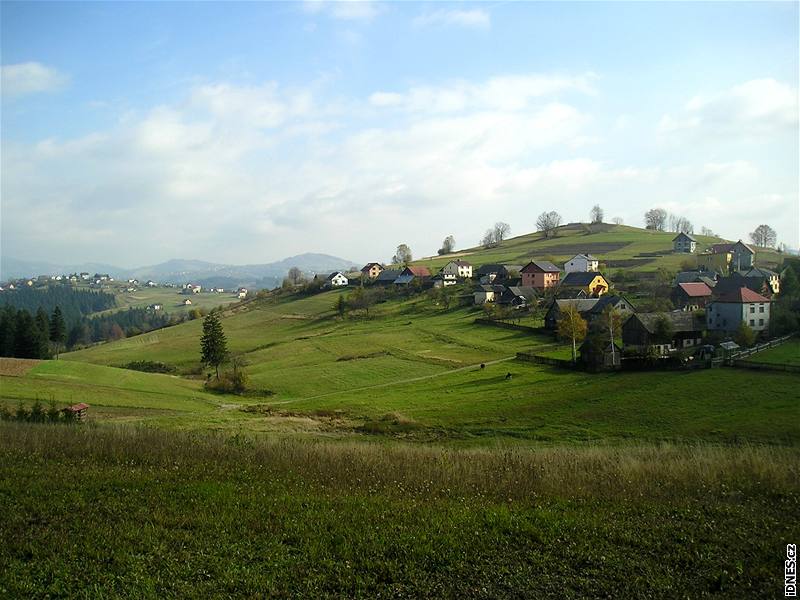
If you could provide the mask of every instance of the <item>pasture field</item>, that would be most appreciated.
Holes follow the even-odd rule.
[[[800,457],[795,449],[762,447],[660,446],[596,447],[493,451],[335,443],[174,433],[150,429],[0,423],[0,595],[8,597],[331,597],[496,598],[500,597],[617,598],[670,597],[770,598],[782,595],[785,544],[800,533],[792,515],[800,499]]]
[[[114,308],[95,314],[104,314],[129,308],[144,308],[153,304],[162,304],[164,313],[173,314],[183,314],[195,308],[210,310],[219,306],[225,306],[239,302],[238,298],[229,292],[221,293],[212,293],[204,291],[190,296],[180,294],[180,288],[158,287],[154,288],[142,287],[133,292],[128,292],[124,289],[128,286],[113,286],[103,290],[114,293],[118,306]],[[192,301],[192,305],[184,307],[183,302],[187,298]]]
[[[747,359],[755,362],[760,362],[776,364],[800,365],[800,339],[793,338],[776,347],[768,349],[753,355]]]
[[[566,260],[579,253],[594,254],[606,267],[603,271],[611,277],[619,268],[629,272],[654,272],[660,267],[677,272],[685,261],[696,261],[694,254],[672,253],[672,240],[676,234],[672,232],[658,232],[623,225],[603,224],[598,225],[576,224],[560,227],[557,236],[547,239],[540,233],[531,233],[507,239],[495,248],[473,247],[445,256],[423,258],[413,262],[438,269],[454,258],[462,258],[478,266],[489,263],[518,264],[523,266],[533,259],[550,260],[559,266]],[[783,260],[775,251],[759,249],[756,261],[759,266],[774,267]],[[725,241],[720,238],[694,235],[698,242],[697,254],[713,244]]]

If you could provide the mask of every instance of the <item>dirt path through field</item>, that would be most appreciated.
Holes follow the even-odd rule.
[[[344,393],[368,390],[421,381],[435,378],[440,376],[479,368],[481,364],[487,365],[493,365],[515,359],[517,356],[510,356],[504,358],[466,366],[430,375],[422,376],[389,382],[337,391],[313,396],[269,403],[270,406],[275,405],[282,405],[307,400],[312,400]]]
[[[32,359],[0,358],[0,375],[7,376],[22,377],[32,368],[41,362],[40,360]]]

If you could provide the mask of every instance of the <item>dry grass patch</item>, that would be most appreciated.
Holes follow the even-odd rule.
[[[0,358],[0,376],[21,377],[25,375],[30,370],[41,362],[41,360],[31,359],[5,358]]]

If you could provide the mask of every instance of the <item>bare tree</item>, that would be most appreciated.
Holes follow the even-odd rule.
[[[504,222],[496,222],[493,228],[495,241],[498,244],[507,238],[511,230],[510,225]]]
[[[453,236],[449,234],[444,240],[442,246],[438,251],[438,255],[443,255],[448,254],[453,252],[455,245],[455,240]]]
[[[289,269],[287,276],[288,279],[291,284],[296,285],[302,281],[303,277],[302,271],[298,267],[294,266]]]
[[[699,235],[710,237],[716,237],[716,234],[709,228],[705,226],[701,226],[701,234]]]
[[[480,243],[485,248],[495,247],[507,237],[510,232],[510,225],[504,222],[497,222],[492,228],[487,229]]]
[[[592,208],[590,212],[591,224],[599,224],[603,222],[604,212],[600,205],[596,203]]]
[[[543,232],[546,238],[554,236],[556,229],[560,226],[562,218],[560,214],[554,211],[541,213],[537,219],[537,230]]]
[[[397,248],[395,255],[392,257],[391,261],[393,264],[404,265],[412,261],[412,254],[411,250],[408,245],[404,244],[400,244]]]
[[[669,216],[669,230],[678,233],[682,232],[689,234],[693,233],[693,225],[687,218],[679,215],[671,214]]]
[[[619,217],[614,217],[612,220],[613,223],[617,225],[622,225],[625,223],[624,222],[623,218]]]
[[[754,231],[750,233],[750,240],[757,246],[763,248],[774,247],[777,239],[776,232],[769,225],[761,224]]]
[[[646,229],[657,231],[664,231],[666,225],[667,213],[664,209],[659,208],[655,208],[645,212],[645,219]]]

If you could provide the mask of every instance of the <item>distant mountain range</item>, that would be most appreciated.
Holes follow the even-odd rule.
[[[159,264],[131,269],[121,268],[101,263],[65,264],[23,260],[4,256],[0,257],[0,280],[49,275],[67,274],[75,272],[106,273],[117,279],[136,278],[140,280],[150,279],[164,283],[194,282],[204,286],[216,286],[231,287],[238,286],[273,287],[280,284],[290,268],[296,266],[308,275],[349,269],[357,264],[352,261],[325,254],[307,253],[264,264],[233,265],[186,259],[172,259]]]

